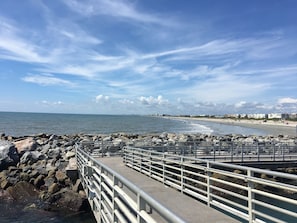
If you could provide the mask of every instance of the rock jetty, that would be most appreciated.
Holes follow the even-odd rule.
[[[171,133],[151,134],[133,134],[117,133],[106,135],[102,134],[98,135],[77,134],[73,135],[61,135],[39,134],[32,136],[16,137],[0,134],[0,197],[7,200],[12,200],[20,202],[24,202],[27,206],[52,211],[71,211],[76,212],[89,210],[88,203],[79,178],[77,174],[67,173],[67,167],[75,168],[76,163],[75,154],[75,145],[85,142],[93,142],[107,146],[101,148],[101,152],[108,156],[110,153],[119,152],[125,145],[161,145],[168,146],[184,144],[191,141],[214,144],[220,142],[239,142],[244,143],[275,142],[281,142],[285,141],[297,145],[297,138],[281,135],[277,137],[269,136],[256,136],[230,135],[218,136],[198,134],[175,134]]]

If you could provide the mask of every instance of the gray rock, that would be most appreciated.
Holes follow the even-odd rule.
[[[59,170],[55,173],[55,176],[58,182],[63,183],[64,183],[67,178],[67,177],[66,173],[63,172]]]
[[[51,147],[51,145],[49,144],[45,144],[44,146],[43,144],[41,151],[43,154],[47,154]]]
[[[45,181],[44,183],[44,176],[43,175],[39,175],[34,181],[34,185],[36,188],[40,188],[43,184],[44,186]]]
[[[51,194],[53,194],[59,191],[60,188],[58,184],[56,183],[54,183],[50,185],[48,189],[48,193]]]
[[[47,163],[45,168],[47,172],[51,171],[55,171],[57,169],[54,164],[55,163],[48,162],[50,163]]]
[[[49,188],[52,184],[56,183],[56,178],[55,180],[54,176],[49,177],[49,176],[45,178],[44,179],[44,185]]]
[[[1,171],[9,166],[15,165],[17,164],[19,160],[19,156],[15,147],[11,142],[5,141],[0,141],[0,171]]]
[[[61,149],[59,147],[55,147],[57,148],[51,149],[49,150],[47,154],[49,158],[56,158],[57,159],[61,157]]]
[[[65,156],[67,160],[73,157],[75,157],[76,153],[72,151],[68,151]]]
[[[22,156],[20,160],[20,163],[25,164],[27,163],[30,164],[37,162],[37,161],[45,158],[45,155],[38,151],[26,151]]]
[[[20,172],[20,180],[25,181],[29,181],[30,179],[30,177],[28,173],[26,173],[22,172],[21,174]]]
[[[5,190],[10,186],[12,185],[11,182],[10,182],[6,179],[5,179],[1,181],[0,186],[1,189]]]
[[[112,141],[112,137],[110,136],[106,136],[108,137],[103,138],[103,142],[107,142]]]

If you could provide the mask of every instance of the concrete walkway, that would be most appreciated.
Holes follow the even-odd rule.
[[[141,189],[168,209],[187,222],[194,223],[232,223],[239,222],[234,219],[198,201],[185,195],[174,189],[164,185],[163,184],[144,175],[124,165],[121,157],[108,157],[106,158],[98,158],[98,160],[124,177]]]

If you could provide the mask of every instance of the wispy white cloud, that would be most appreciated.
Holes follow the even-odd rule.
[[[114,1],[106,0],[88,0],[87,2],[83,2],[75,0],[63,0],[68,7],[84,16],[104,15],[122,19],[126,19],[138,22],[147,23],[152,23],[160,25],[173,25],[173,23],[169,22],[168,19],[142,11],[138,10],[135,5],[131,1],[119,0],[112,0]]]
[[[50,74],[36,75],[31,74],[22,78],[23,81],[38,84],[44,86],[51,86],[55,85],[73,87],[74,85],[74,83],[70,82],[70,81],[59,78],[56,77]]]
[[[42,99],[41,104],[51,106],[63,105],[65,104],[61,101],[51,101],[43,100]]]
[[[47,56],[43,55],[41,51],[43,50],[37,45],[28,41],[23,38],[19,37],[21,31],[14,27],[10,24],[8,24],[2,21],[1,23],[0,30],[0,59],[12,60],[17,61],[37,63],[44,63],[48,61],[48,60]]]

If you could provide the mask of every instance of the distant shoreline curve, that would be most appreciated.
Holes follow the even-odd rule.
[[[280,135],[297,136],[297,122],[291,121],[278,121],[266,120],[268,121],[264,122],[261,120],[254,120],[240,119],[240,120],[217,118],[193,117],[173,116],[164,116],[164,118],[176,119],[183,120],[194,120],[206,122],[211,122],[223,124],[230,125],[245,127],[259,129],[264,131],[271,135],[277,136]]]

